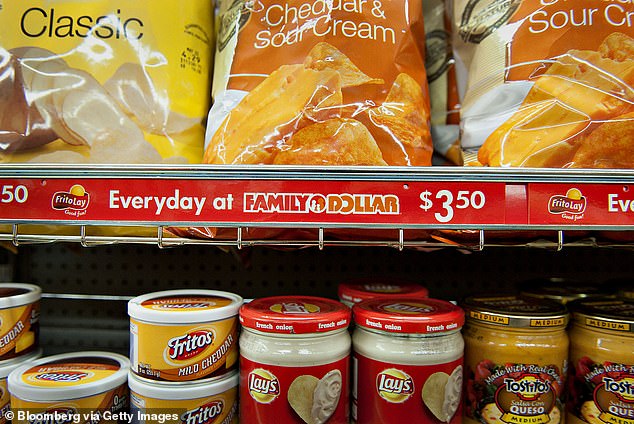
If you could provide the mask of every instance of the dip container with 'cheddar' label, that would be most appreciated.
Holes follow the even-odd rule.
[[[575,301],[568,305],[572,314],[572,325],[569,331],[570,337],[570,353],[568,410],[566,421],[573,424],[589,423],[596,424],[608,423],[617,424],[634,424],[634,300],[606,298],[594,298]]]
[[[39,323],[41,288],[35,285],[15,283],[1,283],[0,288],[0,362],[28,354],[39,347]]]
[[[449,423],[456,424],[461,423],[461,404],[464,344],[460,331],[464,321],[464,312],[452,303],[435,299],[403,297],[371,299],[354,305],[353,312],[356,326],[353,336],[353,361],[352,414],[354,422],[366,424],[401,422]]]
[[[130,354],[132,372],[143,378],[160,381],[182,382],[221,377],[236,368],[238,356],[238,311],[243,302],[241,297],[232,293],[208,290],[173,290],[146,294],[130,300],[128,304],[131,337]]]
[[[339,302],[323,298],[307,296],[282,296],[257,299],[244,305],[239,312],[243,329],[240,339],[240,421],[246,423],[275,423],[295,424],[314,423],[347,424],[349,416],[349,359],[351,342],[348,327],[351,315],[350,308]]]
[[[90,423],[99,422],[112,422],[112,415],[127,411],[128,403],[127,377],[129,370],[129,360],[123,356],[113,353],[88,351],[45,357],[20,366],[10,373],[8,380],[12,411],[28,412],[26,416],[16,413],[12,423],[28,423],[39,420],[38,416],[55,417],[63,416],[67,419],[59,418],[60,422]]]
[[[4,424],[11,421],[5,417],[5,413],[10,410],[10,395],[8,389],[7,379],[9,374],[18,367],[28,362],[30,362],[40,357],[42,353],[42,349],[37,350],[28,354],[7,362],[0,365],[0,424]]]
[[[340,284],[338,288],[338,296],[341,302],[351,307],[356,303],[366,300],[381,297],[409,297],[424,298],[428,297],[429,293],[428,289],[418,284],[407,282],[403,282],[387,279],[369,279],[357,280]]]
[[[130,389],[131,409],[133,423],[155,422],[160,419],[163,424],[208,424],[212,423],[225,424],[238,424],[238,371],[236,370],[222,378],[211,381],[182,383],[170,383],[154,382],[139,378],[130,372],[128,383]]]
[[[466,298],[462,305],[466,313],[466,323],[463,332],[465,340],[465,406],[464,423],[542,423],[557,424],[563,421],[564,406],[562,396],[565,385],[569,342],[566,331],[569,315],[565,306],[554,301],[512,295],[504,296],[477,296]]]

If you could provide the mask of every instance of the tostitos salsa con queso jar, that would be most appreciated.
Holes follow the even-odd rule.
[[[465,342],[465,404],[464,423],[508,423],[557,424],[561,422],[564,409],[562,397],[566,375],[569,340],[565,330],[568,322],[568,314],[565,306],[555,302],[513,295],[505,296],[480,296],[466,298],[462,305],[466,313],[466,324],[463,330]]]

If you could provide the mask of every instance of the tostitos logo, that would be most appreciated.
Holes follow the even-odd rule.
[[[51,204],[52,208],[58,210],[64,210],[66,214],[78,216],[84,215],[90,200],[90,195],[86,191],[82,185],[76,184],[71,187],[68,192],[63,191],[55,192],[52,197]]]
[[[301,315],[304,314],[318,313],[320,310],[319,306],[312,304],[307,303],[291,302],[285,302],[283,303],[275,304],[270,307],[271,311],[284,314],[288,314],[292,315],[297,314]]]
[[[377,375],[376,382],[376,388],[380,397],[391,403],[404,403],[414,392],[414,383],[411,377],[403,371],[394,368],[390,368],[383,371]]]
[[[587,203],[586,197],[582,195],[581,191],[576,188],[572,188],[567,191],[565,196],[559,195],[555,195],[550,198],[548,204],[548,209],[549,213],[557,215],[558,213],[562,218],[575,221],[580,219],[583,217]]]
[[[276,376],[267,370],[261,369],[256,369],[248,374],[248,389],[251,396],[256,402],[264,404],[270,404],[280,395],[280,385]]]
[[[385,305],[381,308],[386,312],[402,314],[409,314],[413,315],[430,313],[436,311],[433,307],[422,303],[416,302],[399,302]]]
[[[634,377],[628,376],[617,379],[607,377],[603,377],[602,381],[606,392],[611,393],[617,396],[620,400],[629,404],[634,403]]]
[[[504,385],[502,386],[507,392],[515,394],[520,399],[524,401],[535,401],[543,395],[551,391],[551,386],[549,381],[542,380],[538,375],[532,374],[527,374],[518,379],[510,378],[504,378]]]

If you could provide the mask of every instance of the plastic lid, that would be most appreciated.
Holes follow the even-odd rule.
[[[242,306],[240,310],[240,321],[245,327],[267,333],[290,334],[318,333],[332,331],[347,328],[351,318],[351,311],[347,306],[337,301],[324,298],[308,296],[279,296],[257,299]]]
[[[524,283],[524,288],[521,292],[522,295],[543,299],[548,299],[556,301],[560,303],[565,304],[570,301],[586,297],[606,295],[611,294],[604,289],[581,281],[568,280],[556,278],[531,280]]]
[[[593,298],[577,300],[568,304],[573,317],[574,322],[590,328],[612,331],[620,333],[634,332],[634,300],[626,299],[616,299],[615,298]]]
[[[569,315],[565,306],[555,301],[515,295],[492,296],[474,296],[466,298],[462,304],[467,314],[467,320],[492,325],[517,328],[565,328],[569,319]]]
[[[355,304],[352,308],[356,325],[366,328],[394,333],[424,334],[441,333],[460,329],[464,323],[464,313],[461,308],[449,302],[441,300],[428,298],[414,299],[410,297],[401,297],[399,298],[380,298],[368,300]]]
[[[107,352],[87,351],[46,357],[20,366],[9,374],[8,383],[9,393],[23,400],[39,402],[58,401],[81,398],[91,396],[109,391],[125,383],[128,375],[130,364],[128,359],[121,355]]]
[[[41,299],[42,289],[36,285],[19,283],[0,283],[0,309],[12,308],[33,303]]]
[[[41,357],[43,351],[41,348],[26,355],[14,358],[5,362],[3,361],[0,366],[0,379],[6,379],[11,372],[18,367],[28,362],[30,362]]]
[[[422,298],[428,297],[429,293],[428,289],[418,284],[387,279],[369,279],[356,280],[349,282],[340,284],[338,288],[339,299],[354,303],[362,302],[361,301],[378,297],[401,297],[408,296]]]
[[[229,318],[237,315],[243,300],[239,295],[227,292],[208,290],[171,290],[151,293],[135,297],[128,302],[128,315],[132,318],[148,322],[165,323],[169,324],[209,322]]]
[[[183,400],[203,398],[219,394],[238,386],[239,378],[238,371],[236,370],[224,377],[213,381],[207,381],[198,383],[194,382],[180,383],[152,382],[138,377],[130,371],[128,378],[128,384],[131,391],[141,396],[161,400]]]

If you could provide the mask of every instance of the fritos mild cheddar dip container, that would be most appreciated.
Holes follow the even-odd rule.
[[[59,422],[70,422],[74,419],[81,418],[80,423],[112,421],[111,415],[126,411],[128,406],[128,396],[127,377],[129,370],[129,360],[121,355],[107,352],[88,351],[82,352],[56,355],[39,359],[16,368],[8,377],[8,388],[11,395],[11,408],[16,413],[12,423],[44,422],[40,416],[49,417],[53,414],[64,415],[66,419],[58,419]],[[23,417],[15,411],[22,411],[28,414]]]
[[[36,350],[39,346],[39,321],[41,288],[35,285],[16,283],[0,283],[0,362],[24,355]]]
[[[452,303],[437,299],[401,297],[397,298],[377,298],[358,303],[352,307],[356,326],[353,336],[353,360],[352,415],[354,422],[361,424],[373,424],[399,422],[410,423],[416,422],[457,424],[461,423],[463,358],[464,344],[460,331],[464,322],[464,311]]]
[[[146,294],[130,300],[128,304],[128,312],[130,320],[131,343],[130,347],[131,369],[136,375],[148,379],[162,381],[181,382],[221,377],[236,368],[238,356],[238,311],[244,300],[240,296],[227,292],[207,290],[173,290]]]
[[[352,310],[339,302],[325,298],[306,296],[280,296],[257,299],[244,305],[239,312],[243,329],[240,340],[240,422],[252,424],[277,422],[287,424],[321,423],[347,424],[349,415],[349,359],[351,343],[348,330]]]
[[[429,293],[428,289],[418,284],[387,279],[375,279],[370,278],[364,279],[356,280],[340,284],[338,288],[338,296],[341,302],[351,307],[356,303],[366,300],[378,297],[410,297],[423,298],[428,297]]]
[[[153,382],[139,378],[131,373],[128,382],[130,390],[131,404],[131,413],[138,422],[156,422],[155,417],[163,417],[163,424],[208,424],[212,423],[225,424],[238,424],[238,372],[234,371],[225,377],[211,381],[184,383],[167,383]],[[145,413],[148,419],[143,419]]]
[[[572,324],[569,331],[570,337],[569,395],[568,397],[566,422],[574,424],[590,423],[595,424],[609,423],[618,424],[631,424],[634,420],[634,299],[593,298],[574,301],[568,305],[572,315]]]
[[[18,367],[28,362],[30,362],[40,357],[42,353],[42,349],[37,349],[39,350],[30,353],[30,354],[22,356],[14,360],[8,361],[0,366],[0,424],[4,424],[12,420],[6,420],[5,413],[10,410],[10,395],[8,389],[7,379],[9,374]]]

